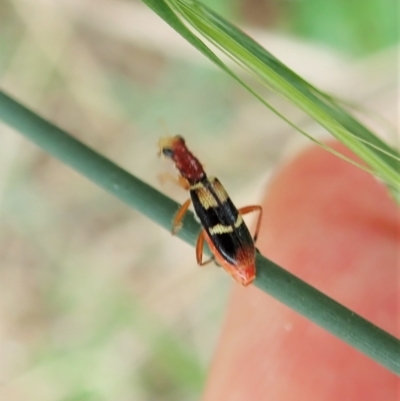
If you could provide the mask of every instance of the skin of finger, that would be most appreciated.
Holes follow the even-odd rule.
[[[258,245],[262,254],[392,334],[396,334],[399,257],[399,216],[397,207],[388,195],[385,187],[367,173],[314,146],[304,152],[281,169],[269,187],[263,205],[264,215]],[[367,357],[253,286],[245,288],[235,284],[231,297],[223,330],[217,348],[202,401],[293,400],[364,400],[395,400],[400,386],[397,377]],[[349,156],[350,152],[341,145],[333,144],[336,149]]]

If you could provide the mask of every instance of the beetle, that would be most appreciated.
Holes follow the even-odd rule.
[[[172,222],[172,235],[176,233],[181,227],[181,222],[191,203],[193,203],[195,213],[203,228],[198,237],[196,245],[196,255],[197,263],[201,266],[213,261],[222,266],[236,281],[245,286],[251,284],[256,277],[255,259],[257,250],[255,246],[262,218],[262,207],[258,205],[247,206],[237,209],[234,205],[223,186],[217,178],[207,176],[201,163],[187,148],[184,138],[179,136],[161,138],[159,142],[159,154],[172,160],[179,172],[177,183],[190,192],[190,197],[178,210]],[[242,216],[253,211],[259,211],[254,237],[251,235],[244,221]],[[213,256],[204,262],[203,257],[204,240],[206,241]]]

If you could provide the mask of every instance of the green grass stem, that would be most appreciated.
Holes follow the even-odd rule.
[[[45,151],[77,171],[98,185],[169,231],[173,217],[179,206],[178,204],[158,191],[127,172],[89,147],[25,107],[4,93],[0,91],[0,119],[18,131]],[[257,256],[257,274],[255,285],[360,351],[400,376],[400,341],[394,337],[338,303],[262,256]],[[178,232],[179,237],[194,247],[200,228],[190,211],[185,217],[182,230]]]

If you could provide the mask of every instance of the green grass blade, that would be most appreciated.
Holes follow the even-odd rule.
[[[139,179],[134,177],[110,161],[60,129],[23,106],[0,91],[0,119],[17,130],[44,150],[87,177],[92,181],[168,230],[170,230],[173,217],[179,205]],[[257,274],[255,285],[332,333],[392,371],[400,375],[400,341],[294,276],[272,262],[259,255],[257,259]],[[187,212],[182,228],[177,235],[194,247],[200,228],[191,212]]]
[[[194,32],[200,37],[211,43],[270,88],[279,93],[295,104],[321,125],[334,136],[357,154],[387,185],[396,199],[400,202],[400,155],[398,151],[392,148],[343,109],[329,96],[315,88],[287,67],[270,53],[241,31],[208,8],[195,0],[142,0],[148,5],[179,33],[207,57],[234,78],[261,101],[265,104],[268,103],[252,88],[252,84],[247,84],[223,63],[206,45],[195,36]]]

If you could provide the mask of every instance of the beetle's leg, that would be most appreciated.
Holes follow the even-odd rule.
[[[175,214],[172,224],[172,234],[174,235],[179,231],[182,226],[182,220],[188,209],[191,203],[191,199],[187,199],[189,200],[185,201]]]
[[[203,254],[205,230],[202,230],[199,235],[197,240],[196,247],[196,255],[197,263],[201,266],[203,266],[213,261],[214,259],[213,255],[210,259],[209,259],[205,261],[201,260],[203,259]]]
[[[178,184],[178,185],[182,187],[184,189],[188,191],[190,189],[190,185],[186,178],[182,177],[184,176],[180,176],[177,178]]]
[[[249,206],[243,207],[239,209],[238,210],[241,215],[244,215],[250,213],[254,211],[258,211],[259,213],[256,225],[256,228],[255,233],[253,238],[255,243],[257,240],[257,239],[259,232],[260,227],[262,218],[262,207],[259,205],[253,205]]]
[[[188,182],[184,177],[180,176],[177,177],[170,173],[165,172],[167,173],[162,173],[158,174],[158,180],[159,180],[161,184],[165,184],[165,182],[170,181],[186,190],[190,190],[190,186]]]

